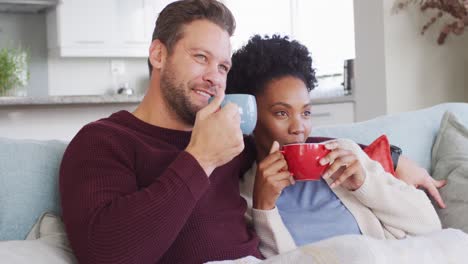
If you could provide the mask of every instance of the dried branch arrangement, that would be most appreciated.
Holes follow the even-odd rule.
[[[431,9],[437,10],[437,13],[424,25],[420,34],[424,34],[431,25],[432,25],[438,20],[445,15],[449,15],[450,17],[449,22],[445,23],[442,28],[439,35],[437,41],[440,45],[444,43],[448,35],[452,33],[456,35],[461,35],[468,26],[468,0],[398,0],[395,4],[395,11],[401,10],[405,8],[410,4],[415,4],[419,5],[422,12]]]

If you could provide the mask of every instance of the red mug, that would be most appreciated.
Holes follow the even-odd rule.
[[[281,151],[283,154],[287,162],[289,170],[293,175],[294,179],[299,181],[308,180],[319,180],[325,171],[328,167],[328,165],[322,165],[319,163],[320,159],[326,156],[331,150],[326,149],[324,144],[312,143],[300,143],[298,144],[294,144],[284,145]]]

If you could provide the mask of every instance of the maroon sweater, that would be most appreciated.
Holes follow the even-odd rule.
[[[106,118],[87,125],[76,136],[69,145],[64,155],[60,171],[60,188],[63,218],[71,245],[80,263],[202,263],[207,261],[233,259],[251,255],[261,258],[258,248],[259,239],[246,225],[243,217],[246,209],[246,203],[239,195],[239,178],[250,166],[254,156],[248,157],[245,151],[230,162],[214,170],[209,179],[194,157],[184,151],[189,142],[192,133],[161,128],[145,123],[126,111],[121,111]]]

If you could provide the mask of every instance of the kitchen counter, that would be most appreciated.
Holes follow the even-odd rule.
[[[70,141],[84,125],[122,110],[133,112],[143,97],[142,95],[135,95],[131,96],[121,95],[91,95],[89,96],[61,96],[39,97],[0,97],[0,137],[40,139],[57,139],[66,141]],[[349,123],[354,121],[354,102],[352,97],[347,96],[322,98],[312,98],[313,110],[313,117],[314,126],[334,124],[341,122]]]
[[[143,95],[133,95],[129,96],[125,95],[84,95],[82,96],[59,96],[37,97],[0,97],[0,107],[5,106],[22,106],[55,105],[83,105],[114,104],[134,104],[140,103],[143,98]],[[340,96],[338,97],[334,97],[312,98],[311,100],[312,104],[327,104],[349,102],[354,102],[354,96]]]
[[[143,95],[133,95],[129,96],[125,95],[84,95],[82,96],[59,96],[37,97],[0,97],[0,107],[5,106],[23,106],[46,105],[80,105],[87,104],[85,105],[108,104],[122,104],[139,103],[143,99]]]

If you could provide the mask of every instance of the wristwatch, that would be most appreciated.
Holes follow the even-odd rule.
[[[390,144],[390,150],[393,163],[393,167],[395,171],[396,170],[398,163],[399,158],[402,154],[402,149],[396,146]]]

